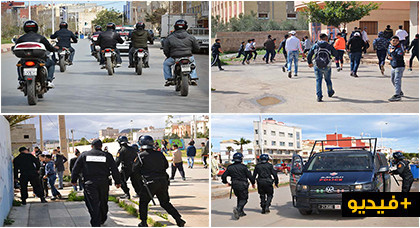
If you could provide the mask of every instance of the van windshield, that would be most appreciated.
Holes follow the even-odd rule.
[[[370,154],[366,153],[346,153],[340,152],[342,153],[330,153],[316,154],[310,162],[306,167],[307,167],[306,171],[323,171],[327,172],[332,171],[367,171],[372,169],[372,159]]]

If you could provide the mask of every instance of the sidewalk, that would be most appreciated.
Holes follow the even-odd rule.
[[[14,44],[12,43],[8,44],[1,44],[1,53],[4,53],[10,51],[12,46],[14,46]]]

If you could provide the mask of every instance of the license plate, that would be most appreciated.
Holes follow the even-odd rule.
[[[144,56],[144,53],[138,53],[138,57],[141,58],[145,57]]]
[[[341,205],[339,204],[336,205],[332,204],[322,204],[318,205],[318,208],[322,210],[339,210],[341,209]]]
[[[105,53],[105,57],[111,57],[111,53],[107,52],[109,53]]]
[[[181,65],[181,71],[184,72],[191,71],[191,67],[188,65]]]
[[[100,46],[95,46],[95,50],[98,51],[100,50]]]
[[[23,71],[23,75],[26,76],[37,76],[37,68],[24,68]]]

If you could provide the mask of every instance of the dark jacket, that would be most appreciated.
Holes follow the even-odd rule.
[[[285,49],[286,39],[284,39],[280,44],[278,50],[279,53],[282,48],[283,50],[283,54],[287,54],[286,47]]]
[[[121,163],[123,169],[126,169],[131,172],[132,170],[133,165],[134,161],[137,157],[137,150],[134,148],[130,146],[126,145],[122,145],[118,152],[116,156],[116,164],[117,168]]]
[[[49,42],[45,37],[37,33],[33,32],[30,32],[23,35],[17,39],[16,44],[22,43],[25,42],[33,42],[42,43],[48,51],[53,52],[55,51],[55,49]],[[13,46],[12,50],[14,48]],[[47,57],[46,55],[45,57]]]
[[[153,43],[153,38],[149,32],[145,30],[135,30],[132,32],[130,32],[128,36],[131,40],[131,42],[130,47],[137,48],[147,48],[147,44],[148,40],[152,45]]]
[[[271,39],[269,39],[265,41],[264,46],[266,50],[270,51],[275,50],[275,44],[273,40]]]
[[[108,29],[107,31],[101,33],[98,38],[97,43],[98,44],[100,45],[101,49],[109,48],[116,49],[117,42],[121,44],[125,42],[124,41],[119,34],[112,29]]]
[[[74,167],[76,161],[78,157],[73,157],[75,158],[70,159],[69,165],[69,169],[72,174],[72,171]]]
[[[255,180],[251,173],[245,165],[241,163],[237,162],[228,166],[226,170],[221,177],[224,184],[227,184],[227,177],[230,176],[231,178],[232,185],[236,185],[238,181],[239,182],[244,182],[248,183],[248,178],[252,184],[255,184]]]
[[[149,181],[156,179],[168,179],[168,175],[166,170],[169,166],[168,162],[165,156],[160,152],[153,150],[147,150],[140,153],[139,156],[142,159],[136,158],[133,167],[133,172],[137,173],[142,175]]]
[[[338,54],[337,50],[330,44],[328,42],[324,41],[320,40],[322,41],[320,41],[313,45],[308,54],[307,59],[308,64],[312,64],[312,60],[313,56],[316,52],[317,49],[322,48],[328,49],[333,56],[337,56]]]
[[[191,145],[187,147],[187,151],[186,152],[187,156],[195,156],[196,154],[196,150],[195,146]]]
[[[220,53],[219,48],[220,50],[221,46],[220,43],[215,42],[212,46],[211,50],[213,55],[219,55]]]
[[[377,38],[373,41],[373,46],[374,50],[378,50],[380,51],[387,50],[388,46],[389,46],[389,42],[388,39],[387,39],[382,36],[381,36]]]
[[[350,53],[359,53],[363,52],[366,46],[366,45],[361,36],[354,36],[349,39],[349,40],[346,47],[350,50]]]
[[[76,161],[73,169],[71,175],[71,183],[77,183],[81,173],[84,178],[84,182],[93,181],[91,182],[100,181],[107,181],[111,171],[111,173],[116,185],[121,183],[121,178],[114,160],[112,155],[101,150],[93,149],[92,150],[83,152]]]
[[[31,154],[20,153],[17,157],[13,159],[14,173],[14,178],[18,180],[18,174],[30,176],[31,175],[38,175],[38,172],[40,168],[40,163],[38,159],[34,156]]]
[[[275,185],[278,185],[279,182],[277,174],[273,167],[274,166],[270,163],[266,162],[267,163],[258,163],[255,167],[253,174],[253,178],[255,179],[256,177],[257,182],[273,183],[274,180]]]
[[[413,39],[411,42],[410,46],[409,46],[408,50],[409,52],[411,48],[412,49],[412,53],[415,54],[417,54],[418,56],[419,50],[419,39]]]
[[[55,162],[54,162],[58,173],[59,172],[60,172],[65,170],[64,163],[67,162],[67,158],[64,155],[60,154],[56,154]]]
[[[401,160],[403,161],[400,161],[396,164],[397,168],[396,170],[391,171],[391,174],[398,174],[401,178],[406,179],[412,180],[413,179],[413,175],[410,168],[409,164],[410,162],[406,160]]]
[[[71,47],[71,41],[74,41],[72,42],[77,43],[77,38],[74,34],[74,33],[67,29],[64,29],[64,28],[57,31],[49,37],[52,39],[54,39],[58,38],[58,42],[55,44],[60,47],[64,47],[68,48]]]
[[[188,57],[192,56],[192,52],[199,51],[199,45],[195,37],[190,34],[185,30],[177,30],[171,34],[166,38],[164,42],[163,51],[166,57],[178,58],[183,57]]]
[[[392,29],[385,29],[384,32],[384,38],[389,39],[387,40],[391,39],[391,38],[394,34],[394,33]]]
[[[388,56],[392,57],[392,60],[390,60],[390,63],[393,69],[394,68],[401,67],[405,67],[404,55],[404,51],[401,46],[401,44],[398,44],[396,47],[391,45],[389,45],[388,52]]]

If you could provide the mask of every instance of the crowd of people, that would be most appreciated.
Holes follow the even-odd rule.
[[[307,62],[310,67],[314,67],[314,71],[316,78],[316,86],[317,102],[323,102],[322,90],[322,79],[324,78],[326,82],[328,90],[328,96],[332,97],[335,93],[332,86],[331,75],[331,63],[334,62],[338,72],[343,70],[344,57],[347,52],[350,63],[350,76],[355,77],[359,77],[358,72],[363,55],[367,53],[367,49],[371,46],[367,26],[362,29],[354,26],[354,30],[349,35],[345,29],[340,32],[327,34],[323,33],[316,38],[314,44],[308,36],[304,36],[300,41],[296,35],[296,31],[290,31],[279,44],[277,49],[276,39],[269,35],[264,43],[264,48],[266,52],[262,59],[267,64],[276,62],[276,54],[282,53],[286,61],[282,68],[283,72],[287,72],[288,77],[292,79],[292,67],[294,64],[293,75],[298,77],[298,65],[300,54],[302,57],[302,61]],[[411,52],[408,71],[412,71],[413,62],[414,58],[419,58],[418,33],[413,40],[409,43],[409,34],[404,30],[401,24],[398,30],[394,32],[389,24],[384,31],[380,31],[377,38],[373,40],[373,49],[377,54],[379,70],[383,76],[385,72],[385,60],[388,59],[391,66],[391,79],[395,92],[393,96],[387,100],[392,102],[396,101],[400,101],[404,94],[401,89],[402,79],[405,67],[404,54]],[[257,52],[255,39],[250,39],[246,42],[241,42],[236,58],[241,58],[243,55],[242,64],[250,64],[251,60],[256,60],[257,56]],[[220,54],[223,53],[220,39],[216,39],[216,43],[213,46],[213,65],[218,64],[220,70],[222,68],[220,62]]]

